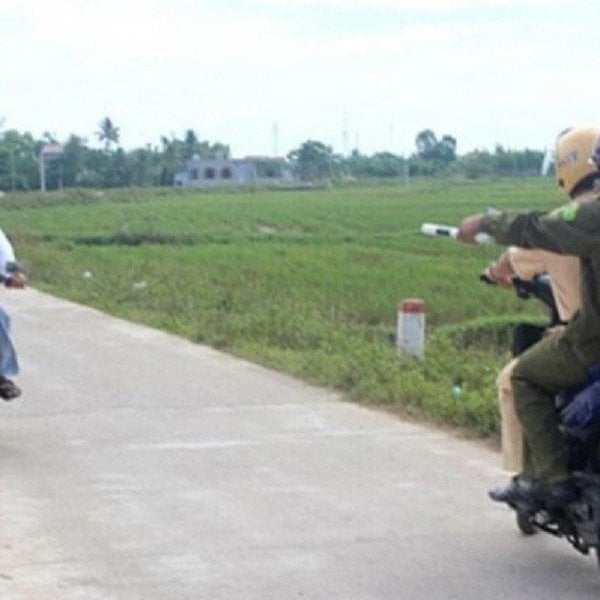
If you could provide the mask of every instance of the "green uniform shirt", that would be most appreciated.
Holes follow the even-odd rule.
[[[482,222],[482,230],[490,234],[501,244],[529,248],[539,248],[562,254],[574,255],[580,258],[581,270],[581,292],[582,308],[569,323],[562,337],[586,367],[600,362],[600,196],[590,201],[579,203],[575,201],[548,213],[534,212],[519,213],[508,212],[485,215]]]

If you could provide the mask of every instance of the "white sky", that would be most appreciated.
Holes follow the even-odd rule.
[[[600,124],[599,44],[599,0],[47,0],[0,0],[0,116],[7,127],[40,135],[49,130],[63,142],[72,132],[97,145],[94,134],[101,119],[108,115],[120,129],[122,146],[129,148],[159,144],[161,135],[183,137],[185,129],[193,128],[200,139],[229,144],[235,158],[250,154],[285,154],[308,139],[320,140],[343,154],[355,147],[365,154],[386,150],[401,154],[413,153],[416,133],[425,128],[457,137],[459,154],[475,148],[493,149],[497,142],[509,148],[545,148],[566,125]]]

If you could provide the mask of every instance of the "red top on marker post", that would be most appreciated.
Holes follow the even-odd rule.
[[[401,301],[399,308],[403,313],[424,313],[426,309],[425,303],[422,299],[416,298],[412,298],[410,299],[406,299]]]

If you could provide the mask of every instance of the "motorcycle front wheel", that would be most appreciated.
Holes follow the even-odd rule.
[[[521,510],[517,510],[516,513],[517,526],[523,535],[528,536],[534,535],[537,531],[537,529],[533,523],[533,516],[531,512]],[[599,564],[600,566],[600,553],[598,556]]]

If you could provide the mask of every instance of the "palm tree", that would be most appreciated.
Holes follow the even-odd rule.
[[[190,129],[185,131],[184,145],[185,143],[184,156],[187,159],[192,158],[194,155],[199,153],[198,146],[199,148],[199,142],[194,130]]]
[[[95,133],[100,141],[104,141],[105,149],[107,152],[110,148],[110,145],[112,142],[117,143],[119,142],[119,128],[115,126],[111,119],[109,117],[105,117],[99,124],[99,130]]]

